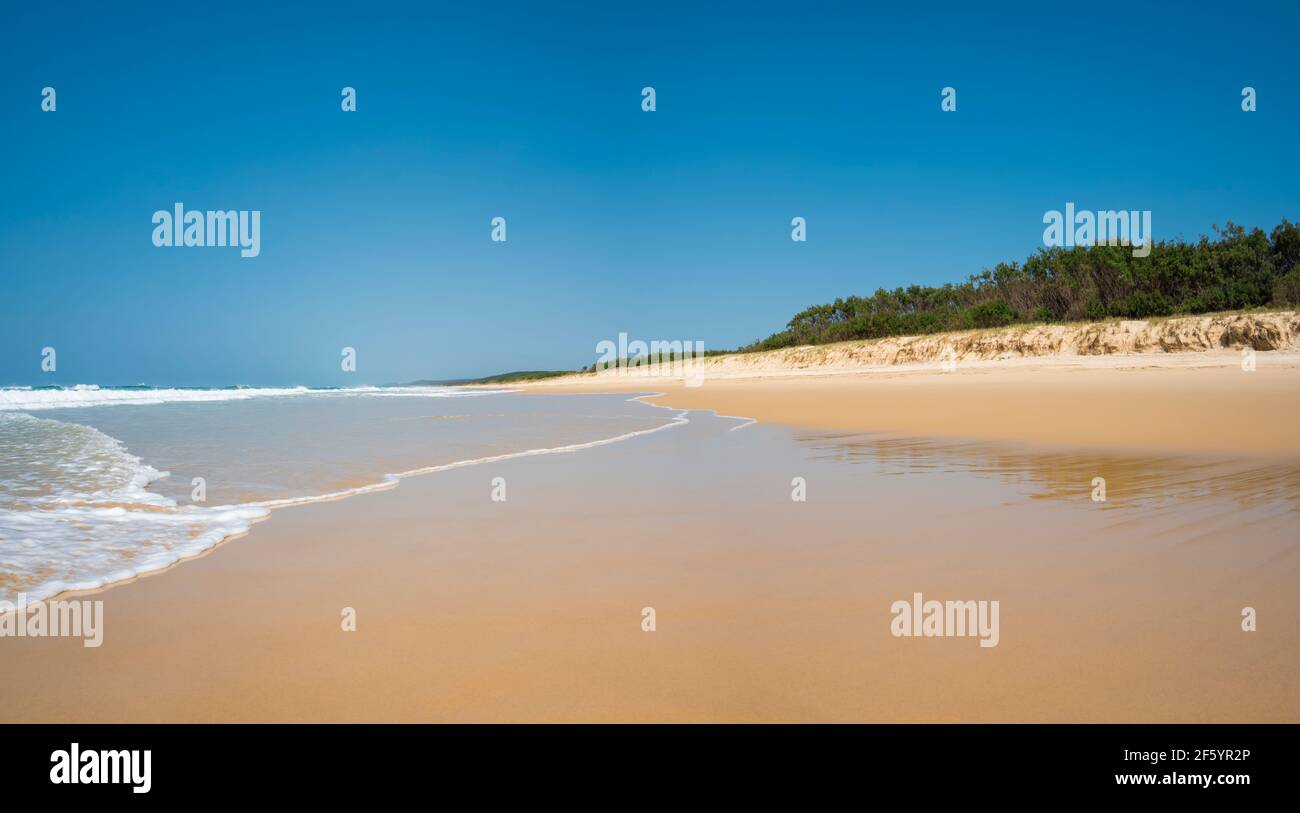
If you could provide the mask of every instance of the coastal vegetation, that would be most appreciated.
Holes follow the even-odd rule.
[[[1212,238],[1204,236],[1194,243],[1176,239],[1155,242],[1148,256],[1134,256],[1129,246],[1107,245],[1041,248],[1023,262],[999,263],[962,283],[877,290],[870,296],[853,296],[810,307],[794,315],[785,329],[741,349],[741,353],[812,344],[1005,326],[1016,323],[1048,323],[1126,318],[1130,319],[1300,305],[1300,224],[1283,219],[1270,233],[1229,223]]]
[[[422,379],[395,384],[387,384],[383,386],[451,386],[518,383],[524,381],[543,379],[573,374],[574,370],[562,370],[554,371],[546,370],[544,371],[517,371],[492,375],[478,378],[450,379]]]
[[[1284,219],[1269,232],[1228,222],[1223,228],[1214,227],[1215,236],[1188,243],[1180,238],[1154,242],[1149,253],[1137,257],[1127,244],[1040,248],[1023,262],[1000,263],[960,283],[878,290],[870,296],[850,296],[795,313],[785,329],[740,348],[688,352],[671,347],[652,357],[655,362],[668,364],[708,357],[838,342],[1003,327],[1015,324],[1088,322],[1300,307],[1300,224]],[[631,352],[622,350],[574,371],[521,371],[465,380],[411,383],[462,384],[509,384],[573,374],[599,372],[614,366],[633,366]]]
[[[502,384],[549,378],[573,374],[573,370],[548,371],[518,371],[493,375],[471,380],[455,382],[469,384]]]

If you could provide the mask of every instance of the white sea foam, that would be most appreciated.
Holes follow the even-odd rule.
[[[206,550],[230,535],[246,531],[250,523],[267,515],[266,509],[254,506],[180,507],[172,500],[147,490],[149,483],[167,476],[127,452],[118,441],[91,427],[16,413],[0,414],[0,599],[15,600],[20,593],[31,603],[71,590],[91,589],[162,568]]]
[[[46,599],[67,591],[92,589],[162,569],[199,554],[235,534],[245,532],[253,522],[268,515],[266,509],[244,506],[205,508],[188,506],[162,510],[149,510],[120,506],[109,508],[67,507],[51,510],[0,510],[0,598],[16,602],[20,594],[28,603]]]
[[[129,453],[119,441],[90,426],[0,410],[0,598],[14,601],[23,593],[27,602],[41,601],[67,591],[93,589],[162,569],[214,547],[224,539],[244,532],[273,509],[343,498],[394,487],[404,478],[525,457],[581,451],[688,424],[687,410],[668,409],[674,414],[667,423],[590,441],[481,456],[389,474],[368,485],[328,493],[212,507],[180,504],[148,489],[149,484],[168,476]],[[348,391],[306,391],[311,394],[350,396],[449,397],[506,392],[499,390],[449,391],[445,388],[411,388],[401,393],[360,389]],[[116,393],[133,391],[87,390],[56,392]],[[304,394],[298,390],[275,390],[276,394]],[[199,391],[224,395],[245,391]]]
[[[313,389],[305,387],[275,388],[234,388],[200,389],[102,388],[95,385],[77,385],[70,388],[33,389],[29,387],[0,388],[0,411],[24,411],[121,405],[153,405],[182,402],[208,402],[301,396],[318,397],[412,397],[435,398],[470,397],[502,393],[510,390],[468,389],[436,386],[386,387],[373,386],[335,389]]]

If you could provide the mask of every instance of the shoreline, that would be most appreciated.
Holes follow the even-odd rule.
[[[979,469],[1008,467],[1004,476],[942,465],[920,474],[903,455],[894,465],[916,476],[880,476],[891,445],[854,437],[812,437],[768,424],[733,433],[735,421],[696,412],[682,428],[570,455],[519,458],[412,479],[401,487],[275,512],[246,538],[164,572],[99,592],[104,604],[104,645],[89,651],[78,638],[0,640],[0,652],[25,668],[2,717],[11,721],[878,721],[1188,721],[1295,720],[1296,676],[1285,665],[1298,631],[1275,623],[1261,640],[1234,630],[1243,600],[1275,620],[1298,610],[1288,569],[1274,564],[1293,548],[1285,518],[1257,495],[1261,466],[1204,469],[1217,496],[1189,503],[1187,486],[1167,496],[1192,511],[1149,511],[1141,496],[1183,477],[1180,461],[1085,454],[975,458]],[[989,650],[972,641],[891,638],[890,603],[916,592],[942,599],[998,599],[1003,608],[1001,641]],[[1112,479],[1113,506],[1098,508],[1088,499],[1088,477],[1098,470]],[[1243,503],[1253,507],[1255,543],[1243,550],[1233,543]],[[812,505],[790,501],[790,475],[807,475]],[[1271,466],[1267,482],[1294,491],[1294,467]],[[968,459],[971,449],[934,444],[927,459]],[[510,482],[509,502],[489,499],[489,481],[500,475]],[[659,630],[651,636],[640,628],[643,607],[657,607]],[[356,632],[340,630],[340,610],[355,610]],[[1189,546],[1182,528],[1198,526]]]
[[[260,509],[264,513],[250,519],[248,527],[235,531],[200,549],[188,552],[161,566],[139,571],[121,578],[114,578],[97,585],[68,588],[49,595],[33,599],[29,597],[11,611],[0,611],[1,616],[36,603],[53,602],[93,595],[152,576],[166,573],[188,562],[208,556],[228,543],[253,534],[254,526],[270,519],[277,510],[346,500],[398,488],[402,481],[448,471],[526,458],[581,451],[614,444],[677,427],[689,423],[688,410],[650,403],[643,394],[625,400],[644,402],[654,408],[675,412],[664,424],[604,438],[559,446],[529,449],[420,467],[402,472],[384,474],[381,479],[336,491],[315,495],[261,500],[229,505],[213,506],[212,510]]]
[[[934,365],[880,366],[854,369],[768,368],[716,377],[705,371],[701,385],[688,388],[680,378],[610,373],[584,374],[517,384],[516,389],[531,392],[578,393],[663,392],[646,400],[659,405],[747,416],[762,422],[833,431],[873,432],[932,438],[963,438],[1102,450],[1286,458],[1300,457],[1300,433],[1289,431],[1300,403],[1300,350],[1257,351],[1255,370],[1246,372],[1239,352],[1229,351],[1023,358],[966,362],[947,372]]]

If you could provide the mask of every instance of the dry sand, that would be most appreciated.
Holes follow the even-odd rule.
[[[1300,352],[1257,352],[1253,372],[1245,372],[1239,351],[1220,352],[1066,357],[962,362],[946,373],[937,364],[828,369],[771,365],[705,376],[699,386],[687,387],[680,378],[610,374],[567,377],[524,385],[531,391],[580,392],[663,391],[653,402],[681,408],[717,410],[721,414],[750,416],[760,421],[836,430],[895,433],[918,436],[992,439],[1110,450],[1257,455],[1300,458]]]

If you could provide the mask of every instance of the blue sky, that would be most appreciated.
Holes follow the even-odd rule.
[[[856,4],[373,4],[266,4],[11,4],[0,39],[0,384],[344,385],[576,366],[594,361],[596,343],[627,331],[633,338],[702,340],[707,348],[733,347],[776,331],[801,307],[883,287],[959,280],[999,261],[1023,258],[1042,242],[1042,213],[1073,201],[1082,209],[1152,209],[1155,237],[1197,236],[1228,220],[1265,227],[1300,216],[1300,77],[1294,49],[1298,4],[1124,6],[1002,5],[996,12],[909,4],[883,11]],[[261,256],[242,260],[236,248],[155,248],[150,217],[179,200],[193,208],[261,210]],[[357,348],[358,373],[339,371],[341,347]],[[1258,89],[1258,112],[1240,112],[1241,87]],[[491,217],[507,217],[508,242],[489,240]],[[808,242],[789,240],[791,217],[808,219]],[[57,348],[58,372],[40,372],[41,348]],[[940,89],[957,88],[958,111],[940,112]],[[341,87],[357,88],[357,112],[340,111]],[[42,86],[57,90],[57,112],[40,111]],[[642,112],[640,89],[656,87],[657,112]]]

